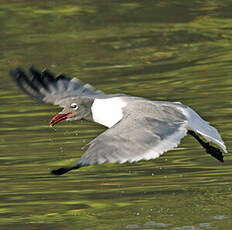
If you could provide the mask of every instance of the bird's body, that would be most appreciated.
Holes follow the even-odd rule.
[[[196,138],[206,151],[217,159],[223,162],[223,156],[220,150],[203,141],[198,137],[197,133],[203,136],[206,140],[214,143],[222,148],[224,152],[227,152],[226,147],[217,130],[201,118],[195,111],[179,102],[153,101],[143,98],[130,96],[125,94],[120,94],[108,95],[91,87],[90,85],[85,85],[75,78],[71,80],[63,75],[54,78],[50,72],[46,71],[40,72],[32,68],[30,70],[30,76],[27,76],[20,68],[11,73],[12,77],[25,92],[38,100],[48,103],[57,104],[65,109],[53,118],[50,124],[52,126],[64,119],[69,120],[88,120],[96,122],[109,128],[89,143],[88,148],[76,165],[51,171],[55,174],[59,175],[86,165],[95,164],[101,164],[105,162],[119,163],[130,162],[153,159],[158,157],[165,152],[176,147],[185,135],[189,134]]]

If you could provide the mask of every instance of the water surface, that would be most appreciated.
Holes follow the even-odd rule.
[[[232,179],[231,154],[226,155],[224,165],[206,154],[193,138],[185,137],[177,150],[170,151],[158,159],[130,164],[107,164],[82,168],[59,177],[51,176],[49,171],[61,166],[74,164],[83,153],[82,147],[106,129],[99,125],[88,122],[60,123],[54,130],[49,127],[50,118],[59,111],[58,107],[37,103],[19,91],[8,75],[10,69],[20,66],[26,68],[33,64],[39,69],[48,68],[56,73],[65,73],[70,76],[74,76],[93,85],[106,93],[125,93],[155,100],[179,101],[190,106],[219,130],[230,152],[231,148],[231,117],[232,79],[231,75],[232,53],[231,39],[232,35],[232,1],[146,1],[76,1],[70,0],[59,3],[51,0],[34,2],[27,0],[2,1],[0,7],[0,74],[1,78],[0,91],[0,184],[0,223],[1,229],[166,229],[176,230],[189,229],[232,229]]]

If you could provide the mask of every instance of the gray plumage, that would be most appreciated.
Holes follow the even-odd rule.
[[[127,162],[135,162],[143,159],[147,160],[158,157],[164,152],[174,148],[179,144],[181,138],[186,135],[187,131],[184,127],[187,121],[181,112],[167,105],[160,105],[150,101],[134,98],[123,98],[127,100],[129,105],[124,112],[124,118],[118,123],[111,128],[107,130],[96,138],[89,144],[89,148],[77,163],[82,165],[95,164],[100,164],[106,162],[111,162],[113,163],[118,162],[122,163]],[[153,114],[157,114],[156,118]]]
[[[68,98],[68,99],[78,97],[90,97],[94,98],[97,96],[104,95],[104,93],[100,91],[95,89],[88,84],[84,84],[76,78],[70,79],[63,74],[59,75],[56,78],[49,70],[45,70],[41,72],[32,67],[29,69],[30,73],[28,76],[21,68],[17,68],[15,71],[11,71],[10,74],[19,87],[26,93],[30,96],[36,99],[36,100],[51,104],[63,106],[63,101]]]
[[[51,126],[65,119],[70,121],[84,119],[94,121],[109,127],[108,129],[93,140],[88,145],[88,149],[74,166],[51,171],[55,174],[59,175],[86,165],[95,164],[101,164],[105,162],[119,163],[130,162],[134,162],[145,159],[146,160],[157,158],[166,151],[173,149],[179,144],[181,139],[188,133],[195,137],[198,141],[206,150],[210,154],[220,161],[223,161],[223,156],[220,150],[206,143],[199,138],[196,133],[202,135],[206,140],[214,143],[221,147],[224,152],[228,152],[218,131],[201,118],[198,114],[189,107],[177,102],[151,101],[144,98],[133,97],[123,94],[107,95],[100,91],[95,89],[88,84],[84,84],[75,78],[71,79],[63,75],[61,75],[55,78],[52,73],[46,70],[41,72],[30,67],[30,76],[26,75],[22,69],[17,69],[11,72],[11,75],[18,85],[22,89],[29,95],[38,100],[48,103],[59,105],[64,108],[62,112],[55,116],[51,122]]]

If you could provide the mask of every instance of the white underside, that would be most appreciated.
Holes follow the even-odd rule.
[[[123,112],[122,110],[126,105],[126,103],[119,97],[113,97],[115,98],[101,99],[95,99],[93,104],[91,108],[92,112],[92,116],[94,121],[105,126],[109,128],[116,124],[117,123],[121,120],[123,116]]]

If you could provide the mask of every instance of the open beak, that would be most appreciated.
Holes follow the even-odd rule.
[[[70,114],[73,114],[71,113],[62,114],[58,113],[60,114],[55,115],[52,119],[50,123],[51,128],[52,127],[56,124],[63,120],[67,119]]]

